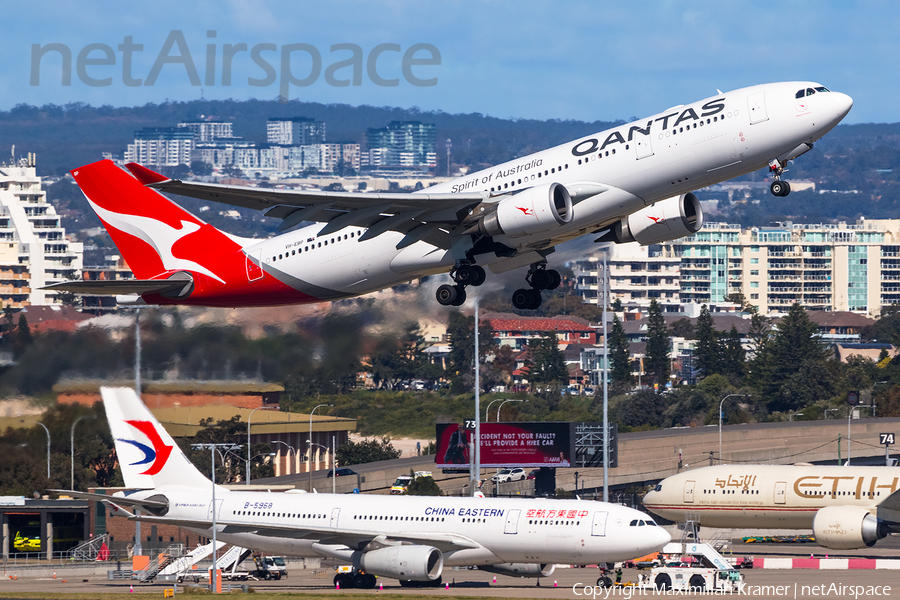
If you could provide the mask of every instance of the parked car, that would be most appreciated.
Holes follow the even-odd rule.
[[[527,479],[532,480],[536,479],[537,476],[540,471],[540,468],[535,468],[537,469],[533,469],[527,474]]]
[[[344,476],[357,475],[356,472],[349,468],[339,468],[335,470],[328,470],[327,477],[329,478],[337,476],[338,477]]]
[[[497,474],[491,477],[491,481],[495,483],[500,483],[524,480],[527,476],[523,468],[513,468],[511,469],[503,469]]]

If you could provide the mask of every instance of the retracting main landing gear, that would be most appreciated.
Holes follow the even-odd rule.
[[[456,285],[443,284],[437,289],[436,296],[437,300],[441,305],[448,306],[460,306],[465,302],[466,298],[465,287],[469,285],[476,286],[482,285],[486,279],[485,269],[480,266],[466,262],[460,262],[450,273],[451,278],[456,282]]]
[[[515,308],[527,310],[534,310],[540,307],[542,300],[540,290],[552,290],[557,288],[561,282],[561,277],[558,271],[550,269],[546,269],[546,263],[534,263],[530,268],[526,276],[526,282],[530,285],[532,289],[519,289],[514,292],[512,296],[512,302]]]
[[[770,171],[773,175],[774,179],[770,186],[770,191],[774,196],[783,197],[788,195],[791,190],[789,183],[780,179],[786,169],[787,161],[780,161],[776,159],[772,159],[769,163],[769,167]]]

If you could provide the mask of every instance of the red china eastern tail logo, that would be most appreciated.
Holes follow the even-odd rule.
[[[533,216],[535,211],[531,208],[523,207],[514,207],[516,208],[521,211],[522,211],[524,215],[529,216]]]
[[[130,464],[130,466],[152,463],[141,475],[155,475],[159,473],[165,465],[171,453],[173,446],[165,445],[160,436],[151,422],[147,421],[128,420],[127,423],[145,435],[152,445],[152,448],[135,440],[131,440],[119,438],[119,441],[133,445],[144,453],[143,459]]]

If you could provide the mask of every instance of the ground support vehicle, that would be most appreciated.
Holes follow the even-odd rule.
[[[668,590],[698,592],[714,591],[719,592],[740,592],[742,588],[744,579],[743,574],[734,569],[720,569],[690,566],[665,566],[652,568],[649,574],[645,573],[639,574],[637,587],[643,589],[650,589],[664,591]]]

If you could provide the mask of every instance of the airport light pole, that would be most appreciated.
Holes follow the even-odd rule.
[[[74,432],[76,424],[83,419],[88,418],[95,418],[95,415],[82,415],[75,419],[72,425],[70,433],[70,470],[71,482],[70,489],[74,491]]]
[[[481,468],[480,453],[480,430],[481,426],[480,411],[480,361],[479,338],[479,297],[476,296],[474,304],[475,317],[474,328],[474,342],[475,410],[474,446],[472,470],[470,474],[470,481],[471,495],[474,497],[478,491],[478,482],[480,482],[480,472]],[[486,419],[489,417],[486,412]]]
[[[719,442],[719,464],[722,464],[722,436],[723,414],[723,407],[725,400],[731,397],[750,397],[750,395],[734,394],[729,394],[724,397],[720,402],[719,413],[719,422],[718,426]]]
[[[215,494],[216,488],[215,463],[215,455],[217,451],[230,451],[241,450],[239,445],[223,443],[202,443],[198,444],[192,444],[191,447],[196,450],[202,450],[209,449],[211,453],[211,466],[212,500],[211,506],[212,516],[212,542],[213,546],[212,561],[212,568],[210,580],[210,593],[216,594],[218,577],[217,576],[217,529],[216,518],[217,510]]]
[[[504,404],[510,402],[527,402],[527,399],[507,399],[503,400],[498,408],[496,415],[496,422],[499,423],[500,413]]]
[[[37,422],[37,425],[39,425],[45,430],[47,437],[47,478],[50,479],[50,449],[51,443],[50,434],[48,428],[41,422]]]
[[[603,400],[603,502],[609,502],[609,482],[608,478],[609,466],[609,432],[608,409],[608,366],[609,358],[608,347],[609,343],[608,334],[608,310],[609,300],[608,287],[609,281],[607,260],[609,251],[609,245],[603,255],[603,299],[602,322],[604,339],[602,380]]]
[[[487,408],[485,412],[485,421],[489,421],[489,412],[493,404],[497,402],[501,402],[505,400],[501,399],[494,399],[489,403]]]
[[[252,409],[248,416],[247,433],[247,457],[246,464],[245,485],[249,485],[251,474],[251,459],[250,455],[251,449],[250,432],[252,415],[256,410],[267,409],[270,407],[259,407]]]
[[[319,404],[310,411],[309,424],[308,454],[307,464],[309,487],[309,492],[312,492],[312,444],[313,446],[312,437],[312,433],[313,413],[319,408],[325,406],[333,407],[333,404]]]
[[[292,454],[292,452],[295,457],[296,455],[296,449],[295,449],[291,446],[285,442],[278,440],[273,440],[272,444],[273,443],[276,444],[280,444],[285,445],[288,449],[288,453],[289,451],[288,457],[289,461]]]

